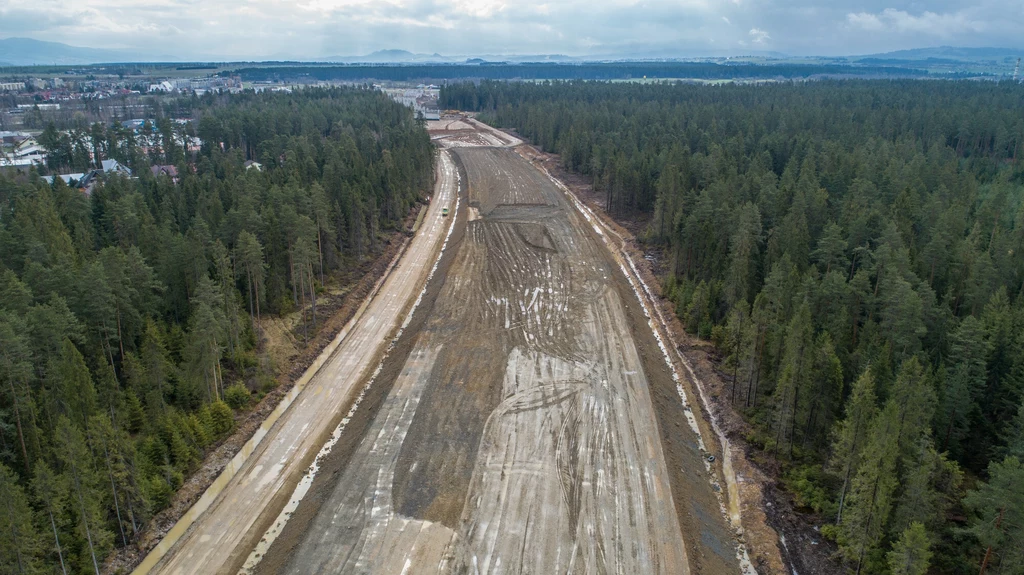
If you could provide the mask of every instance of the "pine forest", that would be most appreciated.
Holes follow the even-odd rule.
[[[317,328],[316,298],[333,275],[370,259],[433,185],[433,151],[428,136],[411,110],[368,88],[334,88],[272,93],[209,94],[163,100],[155,120],[133,127],[119,121],[46,126],[39,140],[49,151],[49,168],[55,173],[90,170],[111,159],[130,169],[135,177],[108,174],[88,195],[57,177],[50,186],[35,174],[0,176],[0,573],[99,573],[112,549],[131,544],[152,516],[167,506],[187,475],[195,471],[207,449],[234,430],[236,413],[275,385],[274,372],[259,348],[261,319],[302,311],[302,329]]]

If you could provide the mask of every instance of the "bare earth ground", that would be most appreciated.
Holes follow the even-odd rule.
[[[351,378],[346,403],[332,400],[331,425],[356,401],[329,451],[293,513],[285,504],[299,477],[274,471],[272,494],[244,514],[259,518],[240,530],[220,521],[202,536],[193,528],[185,539],[210,551],[182,553],[180,544],[160,567],[164,572],[234,573],[282,507],[283,524],[252,572],[475,572],[506,573],[591,572],[738,573],[737,540],[743,541],[759,573],[786,573],[773,526],[781,526],[795,555],[814,552],[814,530],[786,524],[785,505],[761,472],[742,457],[742,421],[718,401],[724,389],[707,356],[677,342],[689,342],[663,299],[656,312],[632,294],[638,278],[656,290],[655,276],[627,231],[605,217],[589,224],[547,177],[549,170],[586,199],[586,186],[558,170],[557,158],[541,154],[515,137],[464,118],[450,119],[431,134],[459,165],[467,210],[454,210],[450,241],[418,305],[373,376]],[[734,484],[740,504],[728,520],[721,507],[722,447],[714,440],[720,427],[731,438]],[[685,374],[674,357],[675,371],[685,376],[679,389],[653,330],[667,325],[671,347],[684,350],[694,371]],[[821,572],[813,558],[787,557],[801,574]],[[231,497],[202,518],[217,520],[240,501]],[[713,413],[703,412],[692,377],[701,379]],[[259,486],[260,467],[250,467],[248,485]],[[304,442],[306,454],[328,438],[321,432],[319,442]],[[679,399],[684,387],[689,398],[689,408]],[[622,257],[639,264],[628,272]],[[309,454],[290,467],[308,465]],[[736,532],[741,507],[742,536]]]
[[[752,561],[759,573],[786,573],[838,575],[844,571],[831,557],[836,551],[835,545],[824,539],[817,530],[819,521],[795,510],[792,499],[776,480],[779,471],[745,440],[750,427],[729,403],[730,379],[717,371],[714,352],[710,345],[687,334],[675,315],[672,302],[659,296],[658,301],[679,352],[687,358],[703,384],[711,405],[703,407],[712,409],[720,427],[733,446],[733,464],[737,478],[744,536]],[[658,294],[660,285],[657,252],[644,252],[634,238],[645,231],[646,222],[627,218],[612,219],[604,213],[602,194],[595,192],[587,178],[565,171],[558,155],[545,153],[533,146],[520,146],[518,150],[566,184],[625,239],[647,284]],[[785,546],[780,542],[779,533],[785,537]]]
[[[637,298],[595,230],[546,176],[509,148],[466,147],[475,142],[519,142],[506,134],[482,130],[443,144],[455,149],[467,182],[472,221],[460,210],[452,242],[419,308],[339,442],[323,461],[311,488],[254,571],[261,573],[281,572],[688,573],[739,573],[734,537],[708,478],[698,437],[690,427],[673,378]]]

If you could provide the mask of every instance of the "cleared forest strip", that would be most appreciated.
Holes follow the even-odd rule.
[[[648,389],[645,357],[657,356],[650,334],[637,347],[632,338],[635,313],[621,304],[634,304],[606,249],[548,179],[520,157],[493,149],[460,149],[456,153],[468,170],[467,184],[477,190],[481,204],[491,205],[530,180],[550,205],[504,204],[470,224],[424,329],[416,338],[408,363],[393,371],[396,381],[348,459],[332,453],[312,489],[256,572],[382,571],[404,564],[411,572],[461,572],[472,564],[482,572],[564,572],[574,565],[583,572],[601,571],[681,573],[690,563],[674,507]],[[703,529],[691,529],[693,543],[702,547]],[[731,549],[731,535],[716,539],[717,532],[707,535]],[[736,564],[727,555],[725,563],[705,558],[703,565]],[[735,573],[735,569],[708,567],[707,573]],[[718,513],[713,496],[706,510]],[[709,547],[700,554],[710,557],[716,552]],[[652,375],[665,380],[663,367]],[[695,458],[692,469],[704,469]]]

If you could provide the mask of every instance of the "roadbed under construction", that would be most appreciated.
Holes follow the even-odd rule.
[[[468,140],[450,147],[461,174],[460,204],[449,242],[418,307],[329,454],[322,458],[310,488],[253,570],[258,573],[740,573],[735,535],[724,514],[702,451],[671,370],[637,295],[595,228],[547,176],[511,148],[482,146]]]

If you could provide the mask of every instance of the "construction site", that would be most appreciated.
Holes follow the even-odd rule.
[[[546,573],[751,573],[736,517],[730,517],[727,485],[708,423],[685,389],[692,389],[666,345],[646,288],[626,254],[616,253],[608,229],[566,189],[516,149],[522,141],[465,117],[431,122],[427,126],[439,147],[437,188],[421,230],[365,308],[340,335],[310,379],[201,509],[183,519],[177,537],[159,547],[136,572],[183,573]]]

